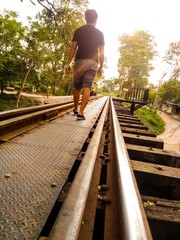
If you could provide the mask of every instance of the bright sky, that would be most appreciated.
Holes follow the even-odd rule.
[[[119,46],[118,38],[122,33],[131,34],[136,30],[142,30],[147,31],[154,36],[154,40],[157,44],[157,50],[161,56],[153,62],[155,69],[152,73],[149,80],[155,84],[157,84],[164,70],[164,67],[161,61],[161,57],[165,56],[165,51],[168,49],[169,43],[173,42],[180,41],[180,32],[179,28],[180,20],[180,16],[179,12],[180,6],[180,0],[89,0],[90,4],[90,8],[97,10],[99,16],[98,19],[97,27],[104,33],[106,46],[105,47],[105,55],[107,58],[108,69],[105,69],[105,75],[106,79],[118,76],[117,71],[117,63],[119,55],[117,50]],[[23,0],[23,4],[20,0],[0,0],[0,11],[3,11],[5,7],[8,10],[14,10],[20,14],[22,21],[25,21],[27,16],[33,16],[37,10],[37,8],[31,4],[29,0]]]
[[[142,30],[147,31],[154,36],[154,40],[157,44],[157,49],[156,49],[159,53],[160,57],[155,59],[153,63],[155,69],[152,73],[149,80],[155,84],[157,84],[159,79],[162,75],[163,69],[163,65],[160,58],[164,56],[165,52],[168,48],[170,42],[180,41],[180,32],[179,28],[180,20],[180,0],[105,0],[90,0],[91,4],[90,7],[96,9],[99,15],[97,27],[104,32],[106,44],[105,50],[108,60],[108,64],[109,68],[106,71],[106,77],[117,76],[117,60],[119,57],[117,50],[119,46],[119,42],[117,39],[122,33],[131,34],[136,30]]]

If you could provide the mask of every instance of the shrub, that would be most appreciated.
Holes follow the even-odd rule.
[[[141,108],[135,111],[135,115],[139,118],[144,125],[148,127],[150,131],[158,135],[159,134],[161,134],[165,129],[165,124],[162,118],[154,111],[150,110],[146,108]]]

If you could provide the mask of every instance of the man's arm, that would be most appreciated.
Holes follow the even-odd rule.
[[[72,60],[75,54],[77,47],[77,42],[75,41],[73,41],[71,47],[68,58],[68,61],[66,66],[66,70],[67,74],[69,74],[71,69],[70,66]]]
[[[104,62],[104,46],[102,45],[103,46],[99,46],[100,60],[100,65],[98,69],[98,76],[101,76],[102,75],[102,71]]]

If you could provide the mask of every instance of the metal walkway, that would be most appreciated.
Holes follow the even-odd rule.
[[[76,121],[76,117],[71,113],[32,130],[25,134],[19,136],[10,141],[0,145],[0,184],[1,188],[0,199],[0,239],[6,239],[10,240],[15,239],[19,240],[24,239],[33,240],[37,239],[65,182],[72,166],[81,148],[96,120],[107,99],[105,97],[89,103],[86,109],[86,121]]]

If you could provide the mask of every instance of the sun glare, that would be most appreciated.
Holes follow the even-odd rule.
[[[167,1],[159,0],[114,0],[89,0],[89,7],[96,9],[99,15],[98,20],[97,27],[104,33],[106,42],[105,51],[107,59],[107,63],[108,67],[105,71],[106,78],[115,77],[117,76],[117,60],[119,56],[117,50],[119,46],[118,38],[122,33],[131,34],[136,30],[142,30],[147,31],[154,36],[154,40],[157,44],[157,50],[161,56],[154,61],[155,69],[150,77],[150,81],[158,81],[161,76],[163,71],[162,67],[161,57],[164,57],[165,52],[168,48],[170,42],[180,41],[180,31],[178,31],[178,24],[180,21],[179,9],[180,9],[180,0],[165,0]]]
[[[124,33],[131,34],[136,30],[141,30],[148,31],[154,38],[154,40],[157,44],[157,50],[161,56],[154,61],[155,70],[151,73],[150,81],[158,81],[161,76],[163,71],[162,58],[168,48],[170,42],[180,41],[180,33],[179,29],[180,17],[179,11],[180,7],[180,0],[106,0],[89,0],[89,8],[93,8],[97,11],[99,16],[98,18],[97,27],[104,33],[105,39],[105,55],[107,59],[107,69],[105,69],[105,78],[107,79],[118,76],[117,69],[117,62],[119,57],[118,50],[119,46],[118,37]],[[23,22],[29,14],[32,18],[37,13],[37,9],[41,10],[28,1],[21,2],[20,0],[1,0],[0,11],[6,10],[13,10],[20,13],[19,14]]]

